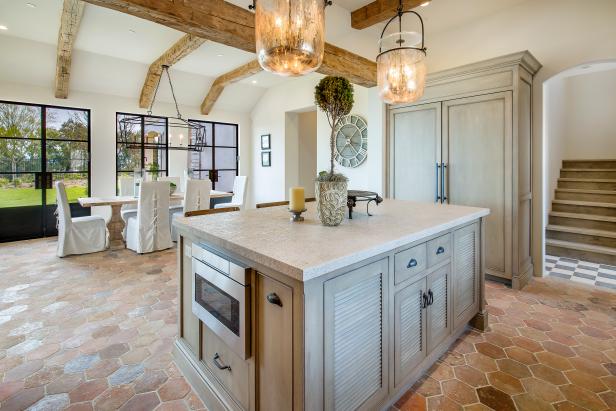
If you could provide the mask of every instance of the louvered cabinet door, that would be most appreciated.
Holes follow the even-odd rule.
[[[461,324],[468,322],[472,316],[476,314],[479,308],[480,298],[479,288],[480,270],[479,249],[480,245],[479,232],[479,223],[474,224],[461,228],[454,232],[453,267],[453,300],[454,326],[457,327]]]
[[[429,304],[427,308],[427,322],[428,352],[430,352],[440,344],[445,338],[449,336],[451,329],[451,265],[449,264],[430,274],[427,278],[427,292]]]
[[[324,287],[324,409],[338,411],[362,409],[374,409],[387,394],[387,364],[388,352],[387,309],[388,259],[384,259],[326,281]]]
[[[408,286],[397,293],[394,297],[394,367],[395,385],[396,387],[403,383],[405,378],[426,356],[426,311],[423,306],[423,296],[426,290],[426,278],[422,279]]]

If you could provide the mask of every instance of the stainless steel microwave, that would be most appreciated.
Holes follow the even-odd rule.
[[[193,295],[192,306],[193,313],[237,354],[243,359],[250,358],[250,268],[230,260],[201,245],[193,244],[192,255],[192,291]]]

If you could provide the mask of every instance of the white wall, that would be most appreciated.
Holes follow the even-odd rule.
[[[71,89],[68,99],[56,99],[53,94],[53,87],[41,87],[3,82],[0,78],[0,100],[57,105],[91,109],[91,195],[96,196],[104,196],[115,195],[116,134],[115,125],[117,112],[145,113],[144,109],[138,109],[137,101],[133,99],[102,94],[79,92]],[[219,121],[239,124],[240,166],[239,174],[247,175],[251,169],[250,142],[251,121],[247,114],[213,110],[209,116],[200,115],[199,107],[188,107],[180,106],[181,113],[187,118]],[[171,116],[175,115],[175,108],[172,104],[162,103],[156,105],[156,114]],[[94,212],[108,217],[108,210],[102,209]]]
[[[314,180],[317,173],[317,145],[318,141],[317,124],[317,110],[313,110],[306,112],[298,113],[298,150],[299,186],[305,187],[305,197],[315,197],[315,189]]]
[[[255,203],[283,200],[287,195],[287,181],[285,177],[286,167],[285,156],[287,144],[292,144],[294,148],[289,151],[293,153],[297,143],[296,133],[292,132],[286,137],[287,119],[292,120],[286,113],[304,111],[314,107],[314,88],[322,76],[315,74],[295,79],[291,82],[268,89],[256,105],[251,114],[252,122],[253,164],[251,189]],[[385,113],[384,106],[378,96],[375,88],[369,89],[359,86],[354,86],[355,94],[355,103],[351,113],[357,114],[365,118],[368,124],[368,157],[362,165],[354,169],[337,166],[336,169],[349,177],[349,187],[355,189],[365,189],[383,193],[384,167],[384,141]],[[329,169],[329,144],[330,128],[325,115],[320,110],[317,114],[317,171]],[[271,133],[272,155],[272,167],[261,167],[260,156],[260,135]]]
[[[548,206],[544,210],[544,221],[547,221],[549,211],[551,211],[551,205],[555,195],[555,190],[560,173],[562,162],[565,156],[565,134],[566,94],[566,78],[558,77],[546,82],[544,89],[544,125],[543,132],[545,136],[544,145],[544,173],[545,189],[544,194],[548,202]]]
[[[544,191],[542,180],[543,136],[543,82],[565,69],[584,63],[616,57],[616,27],[614,23],[616,14],[616,0],[594,0],[581,3],[577,0],[530,0],[460,27],[432,35],[425,40],[428,51],[427,63],[430,72],[445,69],[523,50],[529,50],[544,66],[535,77],[533,93],[533,186],[534,193],[533,206],[533,255],[537,275],[542,272],[545,219],[543,212],[550,198]]]
[[[563,100],[566,104],[566,110],[563,118],[564,156],[568,159],[616,159],[616,69],[609,70],[577,75],[565,79],[565,95]]]

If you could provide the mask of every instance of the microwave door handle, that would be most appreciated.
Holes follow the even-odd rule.
[[[214,358],[213,356],[212,360],[216,367],[220,370],[227,370],[230,372],[231,372],[231,368],[229,365],[225,365],[220,362],[220,355],[217,353],[215,353]]]

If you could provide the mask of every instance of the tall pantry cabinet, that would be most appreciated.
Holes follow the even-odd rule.
[[[532,165],[531,149],[532,141],[531,109],[533,76],[542,66],[527,50],[478,63],[430,74],[422,100],[410,105],[390,106],[388,124],[388,193],[391,198],[430,202],[487,207],[492,213],[486,218],[485,237],[485,274],[511,281],[513,288],[522,288],[532,276],[533,266],[531,255]]]

